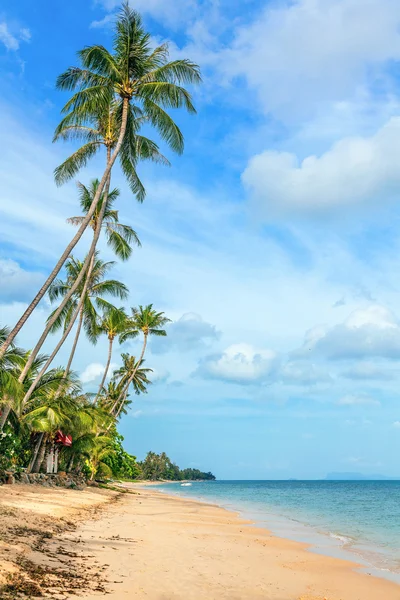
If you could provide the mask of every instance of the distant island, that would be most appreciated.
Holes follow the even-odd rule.
[[[396,481],[400,480],[400,477],[390,477],[379,474],[367,474],[367,475],[355,472],[333,472],[326,475],[326,480],[347,481],[375,480],[384,481]]]
[[[190,468],[181,469],[174,463],[170,459],[165,452],[158,454],[153,452],[149,452],[143,461],[136,463],[139,469],[138,478],[151,481],[180,481],[187,480],[196,481],[203,480],[212,481],[217,478],[210,472],[203,472],[198,469]]]

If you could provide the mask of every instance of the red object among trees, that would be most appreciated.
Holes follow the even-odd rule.
[[[72,436],[68,434],[65,434],[60,430],[56,432],[55,439],[55,443],[59,443],[63,445],[64,446],[72,446]]]

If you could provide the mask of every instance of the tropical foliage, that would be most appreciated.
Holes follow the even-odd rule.
[[[186,480],[215,480],[215,476],[211,472],[205,473],[197,469],[188,468],[182,470],[174,463],[173,463],[165,453],[157,454],[153,452],[149,452],[143,462],[139,463],[139,466],[143,479],[150,480],[171,480],[175,481]]]
[[[66,221],[78,228],[43,285],[14,327],[0,327],[0,468],[38,472],[48,468],[87,474],[88,478],[103,477],[167,479],[212,478],[211,474],[190,470],[181,471],[164,455],[149,454],[142,464],[124,450],[122,437],[117,430],[120,418],[125,414],[134,396],[147,393],[151,380],[152,369],[144,363],[150,336],[167,336],[168,317],[150,304],[131,308],[130,312],[113,303],[128,300],[129,290],[124,283],[109,275],[116,262],[102,260],[97,243],[102,237],[117,260],[126,261],[134,255],[133,249],[141,246],[137,233],[117,208],[121,192],[110,185],[113,168],[118,163],[134,197],[141,203],[145,197],[145,188],[137,172],[139,162],[146,160],[168,165],[156,142],[142,134],[144,124],[148,135],[153,131],[166,148],[180,155],[184,147],[183,135],[168,111],[182,108],[191,113],[195,112],[190,93],[184,86],[200,83],[199,67],[188,59],[169,60],[168,43],[153,48],[151,37],[144,27],[140,15],[125,2],[116,18],[112,50],[99,45],[86,46],[78,52],[79,66],[69,68],[57,78],[57,88],[71,94],[62,111],[62,119],[55,132],[54,139],[77,143],[77,148],[54,170],[55,182],[60,185],[72,179],[97,154],[103,154],[103,173],[87,184],[78,182],[79,208]],[[104,344],[105,367],[95,390],[87,390],[72,367],[83,370],[74,358],[83,335],[93,344]],[[53,309],[49,314],[42,332],[30,350],[19,348],[16,337],[40,301],[46,297]],[[66,365],[52,365],[60,349],[69,339],[71,332],[72,343]],[[86,230],[91,233],[89,249],[83,259],[79,258],[77,246]],[[39,354],[49,334],[53,334],[54,348],[48,355]],[[122,344],[139,342],[136,353],[122,352]],[[113,370],[114,362],[121,365]]]

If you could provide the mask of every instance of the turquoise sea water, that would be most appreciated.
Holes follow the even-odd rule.
[[[264,526],[277,535],[310,543],[313,550],[363,562],[368,572],[394,579],[400,583],[400,481],[217,481],[213,482],[195,482],[189,487],[183,487],[179,484],[168,484],[162,487],[166,492],[216,503],[227,508],[239,511],[255,523]]]

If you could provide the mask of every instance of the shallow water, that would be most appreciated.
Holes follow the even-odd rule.
[[[313,551],[355,560],[363,564],[367,572],[392,579],[400,583],[400,481],[218,481],[214,482],[195,482],[189,487],[182,487],[179,483],[160,487],[169,492],[214,502],[227,508],[237,510],[256,523],[263,525],[277,535],[311,544]]]

